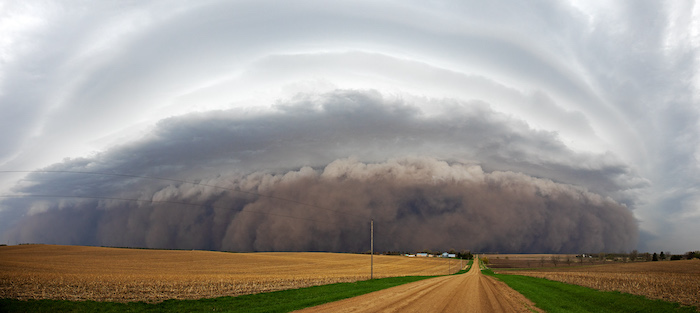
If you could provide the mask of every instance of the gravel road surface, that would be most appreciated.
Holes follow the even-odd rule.
[[[439,277],[407,284],[343,300],[305,309],[297,312],[523,312],[542,311],[535,308],[533,303],[503,283],[491,277],[482,275],[475,257],[475,261],[470,271],[464,274]]]

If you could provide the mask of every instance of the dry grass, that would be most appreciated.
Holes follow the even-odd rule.
[[[327,253],[234,253],[197,251],[150,250],[46,245],[0,246],[0,298],[117,301],[121,302],[136,301],[156,302],[168,299],[194,299],[247,294],[341,282],[349,282],[369,279],[370,255]],[[444,259],[410,258],[395,256],[374,256],[374,278],[415,275],[440,275],[448,273],[448,265]],[[452,272],[459,270],[452,260]]]
[[[649,298],[658,299],[700,307],[700,260],[684,260],[682,261],[669,261],[634,263],[598,265],[594,266],[556,269],[548,269],[521,271],[504,271],[498,273],[533,276],[603,290],[614,290],[627,293],[645,296]]]

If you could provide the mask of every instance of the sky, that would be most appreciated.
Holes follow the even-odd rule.
[[[700,249],[700,4],[690,1],[289,1],[0,1],[0,241],[7,244],[40,243],[247,251],[368,251],[369,219],[376,220],[377,250],[463,249],[494,252],[590,252],[667,251],[678,253]]]

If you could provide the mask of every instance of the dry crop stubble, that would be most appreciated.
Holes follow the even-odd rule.
[[[493,269],[506,268],[530,268],[553,267],[588,266],[598,264],[606,264],[607,262],[599,260],[598,258],[581,258],[574,254],[482,254],[481,256],[488,258],[489,262],[488,266]]]
[[[566,268],[532,270],[522,271],[498,271],[498,273],[523,275],[548,279],[603,290],[616,291],[645,296],[649,298],[662,300],[700,307],[700,260],[682,260],[680,261],[666,261],[600,265]]]
[[[350,282],[369,279],[370,255],[327,253],[230,253],[222,252],[130,249],[93,247],[40,245],[0,246],[0,297],[19,299],[50,299],[116,301],[122,302],[135,301],[155,302],[170,299],[194,299],[247,294],[341,282]],[[397,256],[374,256],[374,278],[416,275],[444,275],[451,268],[452,272],[459,270],[459,261],[452,260],[452,266],[448,266],[447,259],[409,258]]]

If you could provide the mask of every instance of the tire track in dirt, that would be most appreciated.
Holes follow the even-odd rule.
[[[479,268],[478,257],[469,272],[464,274],[438,277],[398,286],[367,294],[305,309],[296,312],[440,312],[527,312],[538,311],[530,301],[501,282],[482,274]]]

